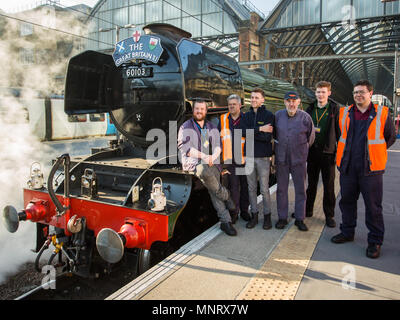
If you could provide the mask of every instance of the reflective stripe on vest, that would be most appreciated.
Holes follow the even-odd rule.
[[[368,146],[367,150],[370,169],[372,171],[381,171],[385,169],[387,160],[387,151],[386,142],[384,138],[384,125],[386,122],[388,115],[388,108],[382,106],[374,105],[376,115],[370,124],[367,133],[367,142]],[[339,123],[341,134],[338,143],[336,162],[338,168],[340,167],[346,145],[346,141],[350,122],[349,111],[353,106],[342,108],[340,109],[339,118]]]
[[[229,113],[228,113],[221,115],[220,120],[221,125],[221,129],[222,151],[222,156],[224,163],[228,160],[232,160],[232,141],[231,132],[229,126]],[[241,137],[241,157],[242,155],[241,163],[244,164],[245,162],[244,152],[245,138]]]

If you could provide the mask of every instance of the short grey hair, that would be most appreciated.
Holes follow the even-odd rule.
[[[241,102],[241,97],[239,95],[235,94],[231,94],[227,99],[227,103],[228,102],[233,99],[236,99],[240,104]]]

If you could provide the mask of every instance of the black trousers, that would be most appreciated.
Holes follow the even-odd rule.
[[[247,179],[245,175],[237,175],[235,171],[236,167],[233,163],[230,165],[226,165],[225,167],[230,173],[223,176],[223,184],[229,189],[232,199],[236,206],[236,212],[234,213],[239,213],[239,208],[241,213],[248,212],[249,202],[248,186]]]
[[[339,228],[346,237],[353,237],[354,235],[357,221],[357,201],[361,192],[363,197],[365,206],[365,222],[369,231],[368,236],[368,243],[382,245],[385,231],[382,211],[383,187],[383,174],[367,176],[360,170],[349,170],[349,174],[340,174],[341,198],[339,202],[339,206],[342,212],[342,223]]]
[[[325,154],[321,151],[315,150],[310,150],[310,155],[308,159],[307,166],[308,182],[306,206],[306,215],[312,215],[320,173],[321,172],[324,192],[323,195],[323,210],[326,218],[333,218],[334,216],[335,205],[336,199],[334,190],[335,172],[335,156],[331,154]]]

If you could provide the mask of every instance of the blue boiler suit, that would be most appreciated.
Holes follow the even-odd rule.
[[[277,208],[279,219],[286,220],[288,216],[288,197],[289,175],[291,173],[295,191],[295,216],[296,220],[304,220],[305,216],[306,192],[307,157],[309,148],[313,143],[315,139],[315,133],[312,119],[309,114],[301,110],[297,110],[296,114],[292,117],[288,116],[286,109],[276,111],[274,129],[275,145],[275,154],[277,182]]]

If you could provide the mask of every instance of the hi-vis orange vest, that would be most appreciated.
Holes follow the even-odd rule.
[[[369,162],[371,171],[381,171],[385,169],[387,158],[387,147],[384,135],[384,129],[386,121],[388,117],[388,107],[382,106],[374,105],[376,115],[370,124],[367,134],[368,149],[367,149]],[[349,112],[353,105],[340,108],[339,117],[339,123],[341,134],[338,144],[336,162],[338,168],[340,167],[342,158],[344,153],[349,126],[350,123]]]
[[[220,117],[221,131],[220,136],[221,134],[222,146],[222,152],[223,162],[225,162],[230,159],[231,160],[233,159],[232,152],[232,142],[231,131],[229,127],[229,113],[225,113],[227,114],[222,114]],[[241,136],[241,153],[242,157],[241,162],[243,164],[245,163],[244,148],[245,142],[245,138]]]

